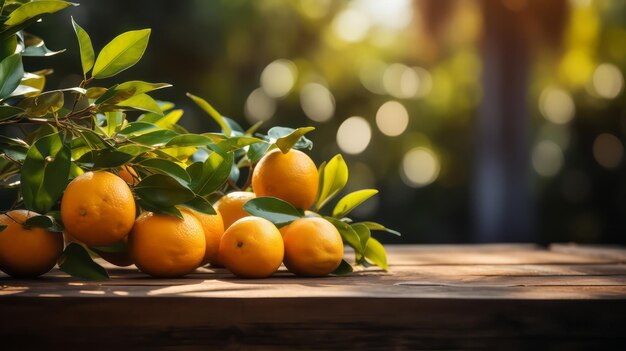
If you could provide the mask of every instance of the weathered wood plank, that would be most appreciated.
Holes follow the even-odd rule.
[[[613,260],[619,262],[626,263],[626,248],[603,245],[580,245],[571,243],[569,244],[553,244],[549,246],[550,251],[569,254],[572,254],[580,256],[593,257]]]

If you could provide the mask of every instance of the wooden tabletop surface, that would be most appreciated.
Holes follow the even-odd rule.
[[[372,267],[344,277],[298,278],[282,269],[273,278],[248,280],[236,278],[224,270],[202,268],[182,279],[152,279],[132,268],[108,267],[112,279],[102,282],[79,281],[55,270],[37,280],[16,280],[0,274],[0,340],[21,346],[64,348],[67,344],[108,348],[123,340],[129,346],[145,346],[157,349],[189,349],[254,347],[263,349],[324,348],[378,348],[382,349],[447,348],[522,348],[548,345],[573,349],[615,345],[626,341],[626,250],[622,248],[567,245],[553,245],[547,248],[523,244],[495,244],[491,245],[409,245],[388,247],[389,273]]]

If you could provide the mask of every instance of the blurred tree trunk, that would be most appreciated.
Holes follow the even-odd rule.
[[[536,238],[533,232],[534,220],[531,209],[530,164],[530,122],[527,99],[530,58],[530,49],[524,24],[518,13],[506,9],[500,1],[486,1],[484,5],[483,68],[482,78],[483,98],[477,121],[477,143],[473,200],[474,217],[475,221],[474,241],[482,242],[505,241],[532,241]]]

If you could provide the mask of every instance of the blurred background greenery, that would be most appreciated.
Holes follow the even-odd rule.
[[[70,21],[70,14],[89,32],[97,50],[122,31],[147,27],[154,29],[143,62],[115,78],[117,82],[129,79],[172,83],[175,87],[158,92],[157,98],[175,102],[186,111],[181,124],[196,132],[216,130],[216,126],[184,96],[187,91],[206,98],[223,114],[247,125],[263,119],[266,127],[314,125],[317,129],[310,137],[316,145],[310,154],[318,164],[342,151],[351,169],[349,191],[369,187],[381,189],[380,195],[363,206],[356,216],[375,220],[404,233],[401,239],[389,238],[386,242],[564,241],[626,243],[626,190],[623,141],[626,131],[626,105],[623,73],[626,66],[626,2],[619,0],[421,0],[358,0],[346,1],[312,0],[215,1],[83,0],[80,6],[47,18],[30,30],[44,39],[51,50],[68,49],[64,54],[44,59],[25,58],[27,69],[54,67],[56,73],[48,79],[48,90],[74,85],[81,81],[78,49]],[[504,150],[494,157],[490,149]]]

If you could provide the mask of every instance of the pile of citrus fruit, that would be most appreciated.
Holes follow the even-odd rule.
[[[8,212],[0,216],[0,224],[6,226],[0,237],[0,270],[15,277],[32,277],[46,273],[55,266],[65,243],[75,242],[87,246],[108,262],[121,266],[135,265],[143,272],[155,277],[179,277],[193,272],[196,268],[209,264],[216,267],[224,267],[237,276],[249,278],[267,277],[276,272],[283,263],[289,271],[302,276],[325,276],[335,271],[342,261],[344,251],[342,238],[333,224],[312,212],[279,228],[267,219],[251,216],[243,207],[249,200],[263,196],[278,198],[300,209],[308,209],[313,205],[318,191],[318,171],[313,161],[303,152],[293,149],[285,153],[276,149],[267,153],[257,164],[251,177],[252,191],[236,191],[225,194],[215,204],[216,214],[211,215],[180,207],[182,218],[171,215],[148,212],[138,212],[130,185],[135,183],[137,176],[131,168],[123,167],[118,175],[105,171],[87,172],[73,179],[66,188],[62,197],[60,211],[64,227],[63,236],[42,228],[23,225],[26,219],[38,215],[32,211],[18,210]],[[120,244],[123,248],[112,252],[105,248]]]

